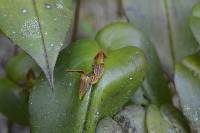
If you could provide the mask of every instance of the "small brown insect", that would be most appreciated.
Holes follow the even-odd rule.
[[[82,70],[66,70],[64,71],[71,72],[77,72],[81,74],[80,82],[79,97],[81,100],[82,98],[85,94],[87,91],[87,90],[91,84],[91,74],[87,73]]]
[[[95,64],[94,62],[93,71],[94,75],[92,77],[92,84],[94,84],[98,82],[98,81],[101,77],[104,71],[104,60],[106,57],[105,53],[101,50],[102,51],[98,52],[94,59],[95,59]]]
[[[90,86],[96,84],[98,82],[102,75],[104,70],[104,60],[106,57],[105,53],[103,51],[99,51],[101,52],[98,52],[94,59],[95,61],[93,68],[93,72],[89,73],[87,73],[82,70],[78,70],[68,69],[64,71],[71,72],[77,72],[81,74],[80,83],[79,98],[82,99],[82,98],[85,94]]]

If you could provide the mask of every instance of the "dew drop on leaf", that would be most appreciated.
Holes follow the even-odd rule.
[[[35,16],[34,18],[28,19],[27,22],[26,20],[22,26],[21,31],[24,37],[27,38],[39,38],[41,37],[40,33],[40,29],[38,20]]]
[[[45,8],[49,9],[52,8],[50,4],[46,3],[44,4]]]
[[[11,36],[12,39],[15,40],[16,40],[16,35],[18,34],[14,31],[12,31]]]
[[[72,86],[72,83],[70,81],[69,86]]]
[[[20,11],[24,14],[28,13],[28,10],[24,8],[25,9],[23,9]]]
[[[64,7],[62,1],[56,3],[56,8],[61,9]]]

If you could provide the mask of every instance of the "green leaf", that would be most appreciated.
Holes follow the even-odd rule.
[[[130,47],[126,47],[115,50],[107,54],[108,58],[105,61],[105,69],[104,74],[100,81],[99,82],[95,87],[92,96],[91,102],[87,119],[86,128],[87,133],[93,133],[95,125],[98,121],[100,119],[107,116],[111,116],[119,110],[130,98],[141,84],[143,80],[144,76],[144,70],[146,70],[146,63],[145,58],[142,52],[137,48],[136,48],[129,46]]]
[[[146,79],[144,85],[145,90],[148,95],[153,103],[160,105],[163,103],[170,103],[171,101],[171,97],[167,83],[163,76],[164,74],[162,71],[159,59],[155,50],[153,46],[149,41],[141,32],[132,25],[125,23],[114,23],[107,26],[106,26],[97,33],[96,40],[98,41],[102,48],[106,49],[108,52],[111,51],[127,46],[135,46],[143,50],[147,59],[149,66],[147,72]]]
[[[20,94],[21,88],[14,83],[9,80],[10,79],[5,78],[1,78],[0,81],[0,112],[7,116],[9,120],[14,121],[20,124],[27,125],[29,124],[28,104],[28,97],[23,96]]]
[[[193,8],[192,12],[192,16],[190,18],[190,26],[194,36],[200,45],[200,31],[199,33],[200,25],[200,3],[196,4]]]
[[[165,120],[174,127],[176,128],[177,132],[184,133],[190,133],[190,129],[187,123],[187,122],[184,117],[179,110],[174,107],[171,105],[162,105],[160,111]]]
[[[178,64],[176,65],[175,80],[176,89],[178,94],[180,98],[180,101],[183,113],[192,124],[194,128],[199,128],[200,124],[200,81],[200,56],[196,54],[197,55],[192,55],[185,58],[182,62],[182,64]]]
[[[36,77],[38,77],[40,73],[40,70],[37,65],[26,53],[22,52],[20,53],[16,56],[10,59],[6,65],[6,67],[5,67],[7,75],[9,78],[17,83],[22,82],[22,84],[25,80],[26,82],[27,75],[30,70],[34,70],[33,71]]]
[[[162,116],[160,112],[159,108],[154,105],[150,105],[148,108],[146,116],[146,124],[148,132],[149,133],[169,133],[173,132],[172,133],[176,132],[176,129],[172,126],[166,121],[165,120]]]
[[[128,106],[117,114],[114,118],[122,128],[123,132],[126,133],[147,133],[146,129],[145,120],[145,115],[146,111],[144,107],[135,105],[130,105],[132,106]]]
[[[130,133],[134,132],[135,133],[146,133],[148,128],[148,132],[157,133],[190,133],[189,127],[187,124],[187,122],[182,115],[181,112],[176,109],[171,105],[162,105],[160,109],[154,105],[150,105],[147,109],[141,106],[135,105],[129,105],[131,106],[127,106],[122,110],[114,116],[114,121],[110,118],[106,118],[100,121],[97,127],[97,130],[100,131],[112,132],[113,128],[117,128],[118,125],[122,128],[118,130],[121,132],[126,133],[130,132]]]
[[[146,65],[146,61],[142,52],[138,48],[130,47],[120,49],[107,54],[107,58],[105,61],[105,70],[103,75],[100,81],[93,87],[89,88],[83,100],[79,100],[79,91],[80,75],[76,73],[65,73],[63,69],[82,69],[87,72],[92,70],[93,59],[95,56],[101,49],[95,41],[83,40],[77,42],[63,52],[58,61],[57,66],[55,70],[55,87],[54,91],[48,91],[48,83],[41,78],[33,89],[31,93],[30,100],[30,104],[31,128],[33,133],[56,133],[61,132],[81,133],[84,131],[88,133],[94,133],[98,120],[108,115],[112,115],[118,111],[127,101],[131,95],[132,95],[142,82],[144,76]],[[130,81],[130,78],[135,79]]]
[[[93,62],[93,58],[100,49],[96,42],[92,41],[84,40],[85,41],[80,41],[73,44],[69,48],[62,52],[60,57],[59,57],[57,66],[55,69],[55,87],[54,91],[49,91],[47,81],[43,80],[43,77],[37,82],[31,93],[30,97],[29,106],[31,121],[31,129],[33,133],[62,133],[67,131],[73,133],[78,133],[82,131],[84,125],[89,101],[90,97],[90,92],[89,90],[82,101],[79,98],[79,89],[80,75],[77,73],[67,73],[63,71],[68,68],[77,69],[90,70]]]
[[[53,85],[53,72],[54,68],[57,58],[59,52],[63,46],[66,34],[69,30],[72,18],[72,4],[71,0],[41,0],[37,1],[33,0],[1,0],[0,5],[0,29],[11,39],[19,46],[34,58],[36,62],[37,62],[44,72],[52,88]]]
[[[126,15],[129,21],[142,30],[146,33],[155,46],[157,50],[165,71],[169,73],[171,77],[173,77],[174,69],[174,62],[179,61],[184,57],[197,51],[198,45],[192,35],[188,25],[188,19],[190,15],[192,10],[192,6],[199,0],[146,0],[122,0],[123,4]]]
[[[123,132],[120,126],[119,126],[117,122],[115,122],[112,118],[108,117],[106,118],[105,118],[98,123],[95,133],[123,133]]]

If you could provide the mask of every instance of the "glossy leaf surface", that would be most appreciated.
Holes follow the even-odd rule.
[[[131,105],[127,106],[118,113],[113,117],[114,121],[110,118],[106,118],[100,121],[99,125],[97,127],[99,132],[100,131],[112,132],[114,129],[109,127],[114,127],[117,129],[118,124],[122,128],[118,131],[125,133],[145,133],[149,132],[156,133],[190,133],[189,127],[187,124],[187,122],[182,115],[181,112],[176,109],[171,105],[162,105],[160,109],[154,105],[150,105],[148,108],[136,105]],[[110,125],[108,125],[108,120],[109,122]]]
[[[95,91],[93,92],[91,102],[87,119],[86,131],[89,133],[93,133],[95,125],[98,121],[100,119],[106,116],[111,116],[115,113],[129,100],[130,96],[132,96],[136,90],[141,84],[143,80],[144,76],[144,70],[146,70],[146,63],[145,58],[143,54],[138,48],[130,47],[125,47],[111,52],[107,54],[107,58],[105,61],[105,69],[104,74],[99,82],[95,87]]]
[[[58,61],[58,65],[55,70],[56,73],[55,78],[55,91],[49,91],[47,82],[41,79],[39,80],[37,84],[34,88],[31,94],[30,101],[30,105],[32,129],[32,133],[52,133],[63,132],[82,133],[84,129],[84,131],[88,133],[94,133],[97,123],[99,119],[105,116],[112,115],[117,111],[127,102],[128,98],[132,95],[142,82],[145,72],[146,65],[146,61],[142,52],[138,48],[132,47],[123,48],[112,52],[107,54],[107,58],[105,61],[105,71],[100,81],[94,86],[88,89],[88,90],[82,101],[79,98],[79,91],[80,75],[77,73],[67,73],[63,71],[66,69],[82,69],[87,72],[91,71],[93,62],[95,56],[101,49],[95,41],[82,40],[75,43],[68,49],[63,52]],[[120,53],[124,55],[122,57]]]
[[[176,129],[166,121],[165,120],[162,116],[160,112],[159,108],[154,105],[150,105],[148,108],[146,118],[146,124],[148,132],[149,133],[167,133],[176,132]]]
[[[163,103],[170,103],[171,101],[170,97],[171,98],[167,84],[167,81],[163,78],[164,73],[162,71],[159,59],[155,50],[153,46],[147,38],[136,28],[133,25],[125,23],[115,23],[108,25],[101,30],[97,33],[96,40],[98,41],[102,48],[106,49],[108,52],[111,51],[127,46],[134,46],[140,48],[144,52],[147,59],[149,65],[148,68],[145,82],[143,86],[144,86],[146,92],[150,98],[152,102],[157,104],[159,105]]]
[[[190,133],[190,129],[187,122],[185,118],[180,111],[171,105],[162,105],[160,111],[165,120],[170,124],[173,125],[174,128],[176,128],[176,131],[182,133]]]
[[[175,81],[177,92],[180,98],[180,101],[183,113],[192,124],[195,128],[199,128],[200,124],[200,102],[199,104],[200,96],[200,78],[199,80],[200,74],[199,76],[200,68],[200,56],[197,54],[186,57],[182,62],[182,64],[177,64],[176,66]]]
[[[59,52],[63,46],[66,34],[69,30],[72,18],[72,4],[71,0],[59,0],[55,1],[51,0],[40,0],[36,2],[35,0],[0,0],[0,29],[11,39],[19,46],[34,58],[39,65],[41,67],[50,83],[51,87],[53,87],[53,72],[54,68],[57,58]]]
[[[150,0],[152,1],[146,0],[122,0],[125,12],[127,17],[129,21],[137,27],[144,31],[148,36],[155,46],[157,50],[165,71],[172,77],[174,72],[174,63],[181,60],[181,59],[190,54],[197,51],[198,45],[195,40],[189,28],[188,21],[189,17],[191,14],[193,5],[199,1],[197,0]]]

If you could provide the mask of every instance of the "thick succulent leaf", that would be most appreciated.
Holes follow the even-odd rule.
[[[31,93],[29,105],[31,120],[31,129],[33,133],[62,133],[67,131],[70,133],[81,133],[83,129],[84,124],[88,106],[90,99],[90,92],[89,90],[82,101],[79,98],[79,87],[80,75],[76,73],[67,73],[63,71],[66,69],[82,69],[87,71],[90,70],[93,62],[93,58],[100,49],[98,45],[93,41],[89,41],[85,40],[85,41],[78,42],[74,44],[68,49],[63,52],[59,58],[58,65],[55,70],[55,87],[54,91],[49,91],[48,87],[48,83],[42,77],[36,84]]]
[[[33,89],[31,94],[30,101],[30,109],[32,128],[32,133],[56,133],[60,132],[81,133],[84,131],[88,133],[94,133],[96,125],[99,119],[107,115],[112,115],[123,105],[134,92],[142,82],[144,76],[146,65],[146,61],[142,52],[137,48],[131,47],[123,48],[108,54],[105,63],[105,70],[103,76],[97,85],[89,89],[83,100],[79,100],[79,85],[80,75],[76,73],[64,73],[64,69],[82,69],[87,72],[92,70],[93,59],[100,50],[100,48],[95,41],[90,41],[84,40],[78,42],[74,44],[62,54],[58,62],[58,65],[55,70],[55,87],[54,91],[49,91],[47,82],[41,79],[36,85]],[[123,52],[123,56],[119,55]],[[91,94],[91,89],[93,91]]]
[[[200,56],[196,54],[197,55],[192,55],[185,58],[182,63],[184,64],[177,64],[176,67],[175,77],[175,81],[177,92],[180,98],[181,108],[182,106],[183,113],[192,124],[194,127],[199,128],[200,124],[200,81]]]
[[[176,128],[175,128],[166,121],[165,120],[162,116],[160,112],[159,108],[154,105],[150,105],[148,108],[146,116],[146,124],[148,132],[149,133],[172,133],[176,132]]]
[[[163,103],[169,103],[171,102],[171,98],[168,87],[167,82],[164,78],[159,59],[155,50],[153,46],[149,41],[140,31],[133,26],[129,24],[125,23],[114,23],[105,27],[97,33],[96,40],[98,41],[102,48],[106,49],[108,52],[111,51],[127,46],[134,46],[138,47],[143,50],[147,59],[149,66],[147,72],[145,83],[144,87],[148,95],[152,96],[150,97],[153,103],[155,103],[159,105]]]
[[[128,47],[122,48],[111,52],[107,54],[107,58],[105,61],[105,70],[103,75],[101,79],[95,87],[92,96],[91,102],[87,119],[86,128],[86,132],[89,133],[93,133],[95,129],[96,124],[98,120],[106,116],[111,116],[119,110],[129,99],[131,95],[133,95],[136,90],[141,84],[143,80],[146,68],[146,62],[145,58],[143,54],[138,48],[132,47]]]
[[[144,107],[135,105],[130,105],[132,106],[128,106],[117,114],[114,118],[122,128],[123,132],[126,133],[147,133],[146,129],[145,120],[145,113],[146,111]]]
[[[31,70],[33,71],[36,77],[38,77],[40,73],[40,70],[36,63],[32,60],[32,58],[26,54],[26,53],[22,52],[20,53],[16,56],[10,59],[6,65],[5,69],[6,69],[7,76],[12,80],[18,83],[20,82],[24,82],[26,80],[28,72]]]
[[[162,115],[163,115],[164,119],[170,124],[174,126],[172,127],[175,127],[177,132],[180,133],[190,133],[190,130],[188,125],[187,122],[184,117],[179,110],[178,110],[171,105],[162,105],[160,110]]]
[[[72,17],[71,0],[36,0],[38,1],[32,0],[1,0],[0,5],[0,29],[11,39],[19,46],[29,54],[32,56],[42,69],[50,83],[51,87],[53,86],[53,72],[57,57],[59,52],[63,46],[66,34],[69,30],[70,25]]]
[[[22,96],[20,93],[21,88],[14,83],[9,80],[10,79],[5,78],[1,78],[0,81],[0,112],[7,116],[9,120],[14,121],[21,124],[26,125],[30,124],[29,123],[28,106],[28,97]]]
[[[115,122],[112,118],[108,117],[106,118],[105,118],[98,123],[95,133],[123,133],[123,132],[120,126],[119,126],[117,122]]]
[[[180,61],[183,57],[196,51],[198,46],[195,40],[192,35],[188,25],[188,18],[191,14],[192,6],[199,0],[150,0],[152,1],[146,0],[122,0],[123,4],[126,15],[129,21],[134,24],[148,35],[155,46],[157,50],[165,70],[169,73],[171,77],[173,76],[174,66],[174,61]]]

